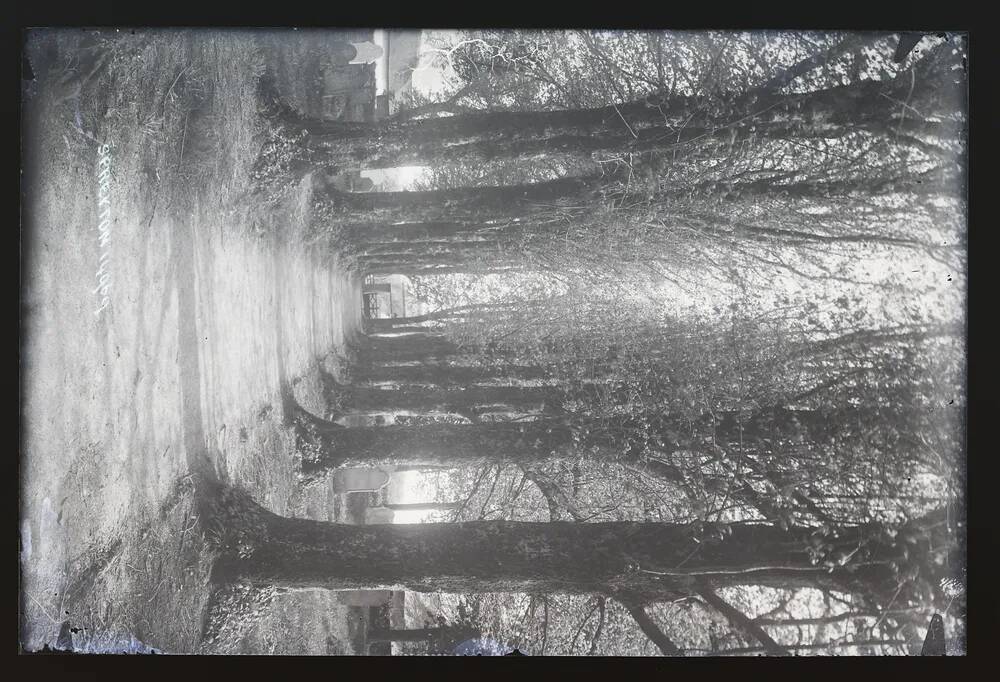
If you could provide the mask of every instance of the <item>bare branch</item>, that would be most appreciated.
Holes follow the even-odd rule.
[[[709,588],[703,587],[696,592],[711,606],[721,613],[736,627],[742,630],[759,641],[763,645],[766,652],[776,656],[787,656],[791,655],[788,650],[773,640],[763,629],[759,624],[751,620],[744,614],[725,601]]]
[[[831,62],[849,52],[859,50],[874,39],[869,35],[852,35],[826,51],[813,55],[787,68],[760,87],[761,92],[774,92],[788,85],[797,78],[820,66]]]
[[[616,599],[623,605],[649,639],[654,642],[665,656],[683,656],[684,652],[666,636],[657,624],[646,614],[643,602],[630,595],[616,595]]]
[[[591,641],[591,645],[587,655],[594,655],[596,652],[597,645],[604,626],[606,615],[606,601],[604,597],[599,598],[599,618],[597,627]]]

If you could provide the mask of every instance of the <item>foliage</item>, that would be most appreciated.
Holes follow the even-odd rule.
[[[699,547],[713,547],[742,525],[810,528],[802,548],[818,571],[857,570],[881,561],[894,571],[889,583],[836,590],[796,587],[720,588],[721,598],[747,619],[721,614],[696,592],[639,613],[622,595],[466,595],[489,636],[533,652],[586,653],[650,650],[643,636],[658,627],[692,653],[754,653],[763,645],[829,653],[902,653],[913,636],[903,632],[943,603],[937,573],[951,569],[952,541],[926,548],[935,530],[915,527],[916,520],[948,508],[957,495],[963,462],[965,245],[963,44],[954,37],[930,37],[899,64],[890,59],[896,39],[884,34],[552,31],[469,31],[439,35],[424,58],[443,69],[448,85],[434,97],[413,97],[396,121],[487,112],[554,112],[601,108],[623,127],[610,135],[606,121],[537,132],[531,153],[474,153],[431,168],[416,190],[525,186],[567,177],[592,178],[588,193],[519,205],[507,215],[462,216],[467,228],[406,239],[407,222],[354,242],[360,266],[441,262],[461,272],[415,276],[409,294],[428,315],[408,323],[452,342],[461,353],[417,360],[423,368],[476,365],[493,384],[551,389],[541,406],[486,405],[478,412],[451,415],[455,424],[512,420],[566,436],[515,444],[537,452],[537,462],[497,461],[453,471],[436,483],[439,499],[462,503],[436,520],[666,521],[686,524]],[[449,144],[499,150],[509,134],[486,128]],[[415,429],[443,417],[398,415]],[[860,527],[864,538],[845,550],[838,539]],[[747,624],[763,618],[773,643]],[[514,379],[525,368],[539,369],[537,380]],[[619,134],[622,144],[594,144]]]

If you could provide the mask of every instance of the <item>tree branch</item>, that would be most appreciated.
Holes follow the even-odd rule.
[[[579,637],[590,618],[603,602],[604,598],[599,596],[593,607],[584,619],[582,620],[573,637],[569,649],[571,656],[575,649],[576,643]]]
[[[663,654],[667,656],[683,656],[684,652],[666,636],[660,628],[645,612],[643,603],[629,595],[616,595],[617,600],[623,605],[649,639],[654,642]]]
[[[440,102],[431,102],[407,109],[403,109],[397,112],[392,118],[393,121],[405,121],[421,116],[440,113],[470,113],[476,110],[465,107],[461,107],[457,103],[461,98],[469,94],[473,89],[473,84],[469,83],[464,86],[444,100]]]
[[[744,614],[725,601],[709,588],[704,587],[696,591],[708,604],[721,613],[736,627],[742,630],[759,641],[763,645],[764,649],[768,654],[776,656],[790,656],[790,652],[772,639],[763,629],[760,625],[751,620]]]
[[[526,479],[535,484],[547,502],[550,512],[551,520],[560,520],[562,516],[561,507],[576,521],[583,521],[584,517],[564,492],[555,484],[550,482],[541,474],[527,467],[521,466],[522,470]]]
[[[606,611],[606,601],[604,597],[601,597],[599,601],[599,618],[597,627],[591,641],[591,645],[587,655],[593,656],[596,652],[597,644],[601,635],[605,623]]]
[[[843,40],[836,45],[822,53],[815,54],[782,71],[759,88],[762,92],[774,92],[788,85],[797,78],[820,66],[833,61],[846,53],[860,49],[872,40],[872,36],[860,36],[854,35]]]

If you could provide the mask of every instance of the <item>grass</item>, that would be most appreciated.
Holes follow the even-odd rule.
[[[201,637],[201,615],[208,601],[206,589],[213,559],[197,527],[193,490],[188,479],[182,479],[157,513],[143,523],[136,519],[128,521],[121,537],[78,574],[69,589],[64,617],[81,629],[74,636],[74,650],[90,653],[127,651],[133,654],[154,643],[158,651],[189,651],[195,648]]]
[[[150,206],[173,202],[186,204],[193,187],[211,194],[215,201],[234,210],[248,210],[238,201],[246,193],[247,181],[260,149],[264,127],[258,115],[257,83],[264,70],[263,56],[251,35],[234,32],[169,31],[125,32],[42,31],[32,35],[28,48],[35,66],[40,94],[54,99],[55,114],[67,121],[76,135],[66,143],[73,158],[86,159],[97,140],[110,141],[119,152],[116,156],[117,181],[127,180],[135,199]],[[91,74],[79,55],[100,55],[101,67]],[[70,79],[71,85],[49,86]]]
[[[30,33],[26,46],[36,80],[27,87],[25,142],[35,169],[26,189],[42,212],[34,221],[68,226],[57,238],[90,247],[93,211],[93,163],[98,144],[113,143],[115,212],[140,238],[165,213],[176,223],[190,219],[198,206],[208,207],[209,227],[227,238],[272,238],[278,228],[288,241],[301,240],[309,186],[302,183],[270,214],[248,199],[252,173],[268,129],[259,113],[257,84],[265,63],[253,34],[239,32],[46,30]],[[95,380],[91,369],[75,356],[73,375],[62,379],[65,425],[35,427],[23,468],[22,493],[24,516],[36,524],[48,513],[50,533],[36,532],[34,555],[22,554],[22,646],[31,651],[54,645],[63,621],[70,621],[77,651],[196,651],[201,639],[208,604],[211,557],[200,530],[190,482],[167,452],[126,452],[126,467],[119,451],[131,436],[126,421],[140,412],[138,404],[110,418],[96,391],[103,385],[111,399],[111,379]],[[294,481],[289,456],[294,449],[276,414],[232,427],[247,456],[233,478],[250,486],[254,497],[275,511],[289,513]],[[150,281],[170,287],[159,270],[146,270],[131,238],[118,242],[120,275],[133,268],[140,288]],[[55,295],[70,299],[73,281],[88,282],[92,272],[86,253],[78,255],[80,273],[64,262],[57,274],[64,284],[49,285]],[[88,342],[104,353],[105,341],[86,317],[61,325],[82,338],[68,353],[89,353]],[[63,299],[48,297],[37,303],[40,312],[68,310]],[[43,260],[31,283],[51,281],[54,263]],[[143,330],[142,317],[131,319],[123,307],[116,324]],[[134,461],[150,461],[156,473],[131,472]],[[131,347],[111,344],[111,359],[131,353]],[[51,352],[35,370],[51,373]],[[141,367],[133,382],[137,387],[142,375],[158,368]],[[125,431],[105,430],[105,421]],[[268,230],[255,229],[263,220]]]

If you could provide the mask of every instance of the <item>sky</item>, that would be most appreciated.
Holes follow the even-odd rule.
[[[449,69],[441,67],[441,60],[435,60],[433,56],[431,42],[455,34],[454,30],[423,30],[421,37],[421,57],[418,66],[412,74],[412,84],[415,90],[426,95],[431,95],[439,92],[446,87]]]

